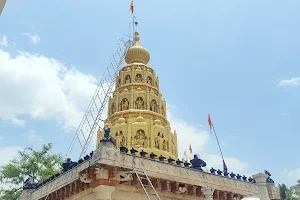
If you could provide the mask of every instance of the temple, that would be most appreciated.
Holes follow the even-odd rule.
[[[62,172],[51,177],[41,183],[34,183],[27,180],[24,184],[21,199],[26,200],[58,200],[62,199],[73,200],[119,200],[142,199],[183,200],[238,200],[250,195],[256,196],[263,200],[280,200],[279,191],[271,178],[271,174],[267,171],[248,177],[232,172],[223,171],[211,168],[209,173],[201,169],[206,166],[206,162],[200,159],[195,155],[193,160],[183,162],[178,159],[177,133],[172,131],[166,115],[166,102],[162,97],[159,88],[159,80],[153,69],[148,64],[151,55],[140,43],[139,34],[136,30],[133,44],[128,50],[125,57],[126,64],[120,71],[117,77],[113,94],[108,103],[108,116],[105,122],[103,130],[98,129],[97,138],[97,145],[95,151],[75,162],[69,159],[62,165]]]
[[[150,54],[139,42],[139,35],[136,30],[135,34],[133,46],[129,48],[125,57],[126,65],[121,69],[117,78],[113,95],[109,100],[108,105],[108,116],[104,128],[110,127],[112,135],[116,140],[116,147],[118,148],[123,145],[129,148],[133,147],[139,151],[152,152],[160,156],[161,155],[167,158],[171,157],[177,159],[178,155],[177,148],[177,137],[176,132],[172,133],[171,131],[170,124],[167,119],[166,110],[166,101],[162,99],[162,95],[159,90],[159,80],[151,66],[146,66],[150,59]],[[97,141],[100,141],[104,134],[103,131],[98,130]],[[97,149],[99,144],[97,143]]]

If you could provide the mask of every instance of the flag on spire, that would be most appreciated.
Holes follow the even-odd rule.
[[[130,10],[132,13],[133,15],[134,11],[134,5],[133,0],[132,0],[130,6]]]
[[[210,127],[210,132],[213,126],[209,113],[208,116],[208,123]],[[212,133],[212,132],[211,131],[211,133]]]
[[[190,142],[189,149],[191,155],[192,153],[192,147]]]
[[[185,149],[184,154],[186,157],[186,151]]]

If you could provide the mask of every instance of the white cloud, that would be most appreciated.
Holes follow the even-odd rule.
[[[26,37],[30,37],[29,38],[33,44],[39,44],[40,42],[40,36],[36,34],[23,33],[23,35],[28,36]]]
[[[287,178],[285,183],[291,186],[294,185],[298,184],[297,183],[297,179],[298,181],[300,178],[300,167],[299,167],[295,169],[284,169],[284,175],[288,177],[285,178]]]
[[[96,78],[82,73],[75,68],[68,68],[62,63],[54,59],[47,58],[40,55],[35,55],[28,53],[21,53],[17,56],[12,58],[8,52],[0,51],[0,92],[2,97],[0,100],[0,119],[8,120],[17,125],[24,125],[25,121],[21,116],[29,116],[36,119],[46,120],[47,119],[55,119],[66,128],[73,128],[78,126],[88,103],[94,92],[96,87]]]
[[[178,139],[178,148],[179,158],[183,158],[185,149],[188,156],[189,154],[188,148],[191,143],[194,154],[195,153],[199,153],[201,158],[208,164],[206,168],[208,171],[211,167],[222,170],[223,166],[222,160],[220,155],[212,154],[208,153],[205,149],[209,143],[211,139],[211,135],[208,131],[204,130],[200,130],[184,121],[174,117],[173,111],[176,107],[168,104],[167,109],[167,113],[172,129],[176,130],[177,135]],[[236,158],[230,157],[225,157],[226,164],[229,170],[235,173],[240,173],[247,174],[248,176],[253,174],[247,173],[247,166],[248,164]]]
[[[7,37],[5,36],[3,36],[1,41],[0,42],[0,46],[8,46],[8,44]]]
[[[300,84],[300,77],[296,77],[298,78],[293,78],[285,80],[281,80],[278,85],[279,86],[299,86]]]

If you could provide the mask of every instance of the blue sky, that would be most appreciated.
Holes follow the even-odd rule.
[[[198,151],[210,166],[220,167],[218,147],[214,137],[208,133],[207,113],[210,113],[227,161],[229,170],[249,175],[268,169],[276,183],[296,184],[296,180],[300,178],[299,141],[300,77],[299,58],[300,48],[300,2],[295,0],[285,1],[273,0],[257,1],[259,0],[229,1],[212,0],[208,1],[191,0],[187,1],[146,1],[135,0],[135,11],[142,43],[149,51],[151,55],[150,66],[154,68],[160,79],[160,88],[169,105],[168,113],[172,128],[176,129],[178,134],[180,155],[191,141],[194,151]],[[132,19],[129,9],[130,1],[100,1],[92,0],[88,2],[70,0],[45,2],[33,0],[29,2],[17,1],[8,1],[0,19],[0,153],[0,164],[4,164],[15,155],[15,150],[30,146],[39,146],[43,143],[51,141],[54,145],[54,152],[65,153],[83,112],[87,106],[97,82],[110,58],[118,39],[129,31],[128,26]]]

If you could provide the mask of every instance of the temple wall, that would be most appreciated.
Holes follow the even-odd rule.
[[[147,195],[146,197],[145,193],[136,193],[127,191],[123,191],[117,190],[112,193],[112,199],[117,200],[148,200]],[[170,193],[164,192],[158,192],[158,194],[161,200],[204,200],[204,197],[191,197],[190,195],[182,194],[176,194],[169,192]],[[152,199],[157,199],[153,197]]]
[[[91,161],[91,164],[97,163],[101,163],[106,165],[131,169],[134,167],[139,169],[143,169],[150,177],[163,179],[192,185],[197,185],[203,187],[215,188],[215,189],[234,193],[244,195],[248,195],[251,193],[254,195],[258,195],[258,186],[255,184],[247,182],[216,175],[191,169],[192,168],[185,168],[156,161],[145,158],[124,154],[119,151],[112,148],[109,148],[103,145],[93,153],[94,155]]]
[[[137,192],[136,187],[130,186],[121,187],[117,186],[106,186],[102,185],[104,186],[99,186],[96,188],[90,189],[83,191],[78,194],[72,196],[72,197],[65,199],[68,200],[120,200],[148,200],[147,196],[145,194],[140,188]],[[158,194],[161,200],[205,200],[204,196],[199,197],[195,196],[194,197],[186,194],[182,194],[167,192],[163,192],[157,191]]]
[[[183,199],[181,200],[189,199],[224,200],[239,200],[244,196],[251,194],[255,196],[260,196],[262,200],[279,199],[278,190],[274,184],[266,184],[267,175],[262,173],[253,176],[257,183],[253,183],[204,172],[176,165],[158,161],[142,157],[126,154],[121,152],[110,143],[101,143],[100,148],[95,151],[91,159],[74,168],[39,188],[33,191],[24,191],[21,200],[44,200],[47,195],[50,194],[48,200],[66,199],[69,200],[107,200],[146,199],[146,196],[140,184],[135,177],[126,179],[124,174],[132,174],[132,168],[145,170],[161,199]]]

